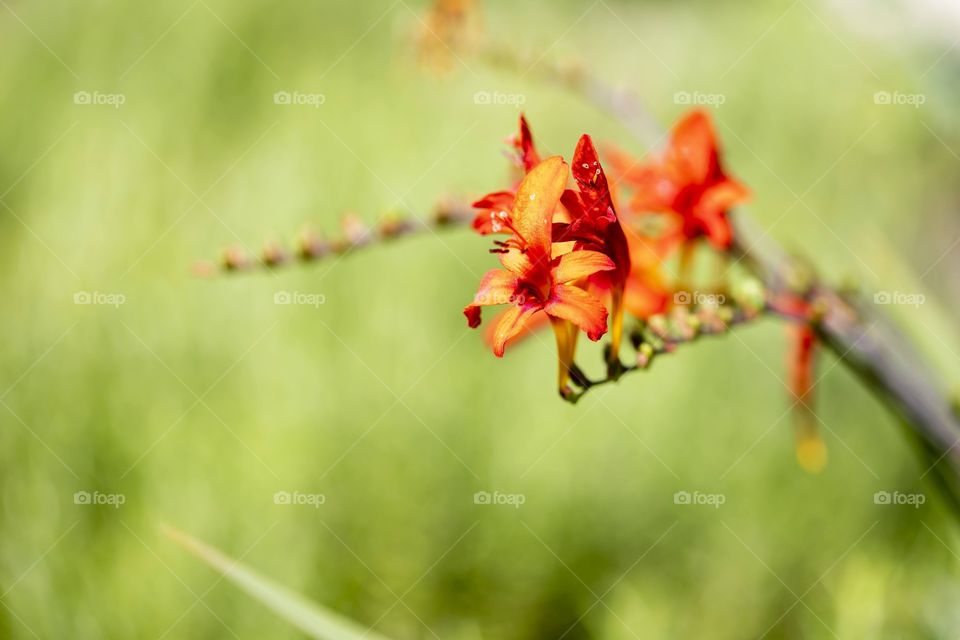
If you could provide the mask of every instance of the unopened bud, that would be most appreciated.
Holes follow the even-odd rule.
[[[279,265],[287,260],[287,255],[285,250],[278,242],[269,242],[262,248],[262,259],[265,264],[270,266]]]
[[[653,347],[648,343],[642,343],[637,350],[637,366],[641,368],[647,368],[650,364],[655,354]]]
[[[650,317],[647,321],[648,329],[660,338],[666,339],[669,334],[669,325],[665,316],[661,315],[655,315]]]
[[[342,226],[346,240],[353,245],[359,245],[366,244],[372,238],[372,233],[369,227],[358,217],[352,214],[347,214],[342,221]]]
[[[299,239],[299,251],[302,258],[309,259],[313,259],[321,257],[328,251],[328,247],[316,233],[309,229],[304,229],[301,233]]]
[[[383,238],[392,238],[402,234],[410,229],[410,225],[409,221],[405,220],[394,214],[388,214],[379,225],[379,235]]]
[[[752,316],[759,313],[764,309],[766,302],[766,291],[764,286],[758,279],[750,277],[746,277],[736,282],[732,292],[733,298],[737,305],[748,315]]]
[[[241,270],[247,268],[250,264],[250,260],[248,255],[241,247],[231,246],[224,251],[222,259],[222,263],[227,270]]]
[[[724,306],[717,309],[717,317],[724,327],[728,327],[734,318],[734,311],[730,307]]]

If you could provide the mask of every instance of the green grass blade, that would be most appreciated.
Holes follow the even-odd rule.
[[[224,577],[281,618],[298,628],[310,637],[320,640],[387,640],[383,636],[319,605],[257,573],[239,562],[191,536],[172,527],[163,526],[166,535],[209,566],[222,573]]]

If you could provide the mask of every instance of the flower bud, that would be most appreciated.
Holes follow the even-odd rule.
[[[747,315],[752,316],[756,315],[764,309],[766,302],[766,291],[763,285],[758,279],[751,277],[746,277],[737,281],[733,286],[732,295],[735,302]]]

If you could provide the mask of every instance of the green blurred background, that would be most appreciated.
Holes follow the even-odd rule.
[[[463,232],[421,236],[313,267],[207,280],[191,277],[190,265],[231,243],[257,249],[265,238],[292,239],[305,222],[332,233],[347,210],[370,222],[389,209],[428,212],[442,193],[470,197],[505,184],[502,138],[515,128],[516,106],[474,104],[476,91],[518,94],[544,148],[569,155],[582,132],[643,152],[609,116],[537,78],[542,64],[577,58],[611,83],[638,88],[664,126],[681,114],[676,92],[723,95],[715,113],[731,167],[756,193],[750,212],[782,244],[805,253],[834,281],[857,279],[870,288],[925,292],[932,304],[902,312],[918,328],[933,326],[934,297],[948,317],[960,292],[956,179],[960,149],[958,63],[947,3],[871,6],[836,2],[488,2],[483,15],[487,36],[544,59],[523,75],[492,70],[468,54],[442,79],[422,72],[413,48],[422,2],[200,1],[47,3],[1,0],[0,5],[0,274],[5,342],[0,373],[0,638],[298,638],[299,634],[163,537],[161,522],[196,535],[292,588],[393,638],[812,638],[956,638],[960,632],[956,528],[898,423],[831,355],[822,359],[818,399],[831,459],[824,473],[808,476],[795,465],[784,379],[784,327],[770,321],[691,347],[570,407],[555,396],[553,345],[532,339],[497,361],[460,315],[491,259],[487,241]],[[945,380],[957,372],[956,337],[938,330],[933,340]],[[925,494],[922,508],[874,504],[876,491]],[[478,490],[525,496],[520,508],[473,504]],[[677,491],[723,494],[722,507],[676,505]],[[321,107],[274,104],[277,91],[324,94]],[[277,491],[324,495],[321,507],[274,504]],[[78,491],[124,495],[123,506],[74,504]],[[924,95],[922,106],[876,104],[877,91]],[[321,306],[274,304],[282,291],[324,295]],[[75,93],[122,94],[124,104],[76,104]],[[74,303],[80,292],[123,295],[123,305]]]

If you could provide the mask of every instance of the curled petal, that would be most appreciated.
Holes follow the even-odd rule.
[[[513,306],[502,314],[500,317],[492,338],[494,354],[498,357],[503,357],[507,341],[519,334],[524,328],[532,315],[541,310],[541,308],[536,306]]]
[[[595,297],[576,286],[560,284],[553,287],[553,294],[545,307],[548,314],[571,322],[587,333],[589,339],[593,341],[599,340],[607,331],[607,308]]]
[[[561,255],[557,260],[553,270],[554,281],[558,283],[565,283],[590,276],[600,271],[608,271],[616,268],[614,262],[607,256],[597,251],[579,250]]]
[[[508,346],[518,342],[538,331],[548,324],[548,316],[544,313],[533,313],[535,314],[525,316],[521,327],[507,343]],[[491,320],[483,336],[486,343],[491,347],[495,344],[496,334],[496,330],[503,315],[509,311],[509,308]]]
[[[512,191],[499,191],[490,193],[477,200],[471,206],[478,209],[504,209],[508,211],[511,209],[515,195]]]

